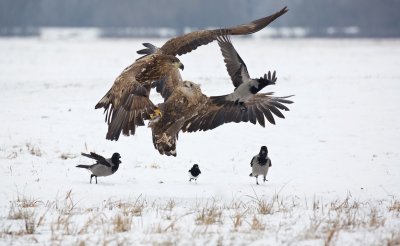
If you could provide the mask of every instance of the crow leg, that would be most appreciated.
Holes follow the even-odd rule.
[[[96,175],[91,174],[90,179],[90,185],[92,181],[92,178]]]

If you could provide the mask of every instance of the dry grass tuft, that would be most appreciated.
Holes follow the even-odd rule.
[[[135,201],[131,202],[124,202],[120,201],[114,202],[109,201],[106,205],[106,207],[110,210],[112,210],[116,208],[122,210],[123,215],[126,216],[142,216],[144,208],[148,205],[145,199],[141,195],[137,197]]]
[[[176,205],[176,203],[174,199],[170,199],[170,201],[169,199],[165,207],[165,210],[172,211],[173,209]]]
[[[340,226],[340,222],[337,220],[336,220],[327,228],[326,232],[326,236],[324,244],[326,246],[330,245],[332,243],[335,236],[337,237],[339,233],[339,231],[343,228]]]
[[[392,231],[390,234],[390,238],[386,239],[385,245],[386,244],[388,246],[396,246],[400,245],[400,232],[399,230],[397,231]]]
[[[35,230],[44,223],[46,214],[48,210],[47,210],[39,216],[36,208],[26,208],[19,206],[14,202],[13,202],[8,215],[8,219],[15,220],[23,220],[24,226],[24,234],[33,234],[37,231]]]
[[[25,196],[20,196],[20,194],[18,194],[16,202],[19,207],[26,208],[30,208],[37,207],[39,204],[44,203],[39,200],[33,198],[29,198]]]
[[[214,203],[210,206],[209,207],[207,203],[205,206],[205,207],[200,210],[197,215],[195,220],[196,222],[196,224],[207,225],[211,225],[217,223],[222,223],[221,218],[222,214],[222,210],[221,209],[217,207],[215,203]]]
[[[117,214],[112,220],[114,234],[115,233],[130,231],[132,227],[132,217],[130,216],[126,216],[119,214]]]
[[[57,201],[55,204],[56,209],[60,211],[60,213],[64,215],[68,215],[72,214],[78,203],[79,202],[74,202],[73,197],[72,190],[68,190],[66,194],[64,200],[63,200],[61,205]]]
[[[376,228],[383,226],[384,226],[386,219],[380,214],[379,213],[377,208],[373,207],[374,208],[371,208],[369,215],[369,224],[368,222],[369,227]]]
[[[393,200],[388,208],[389,212],[395,212],[399,213],[400,211],[400,201],[398,200],[394,200],[394,202]]]
[[[247,210],[246,210],[243,212],[236,211],[234,215],[231,218],[233,224],[233,228],[236,232],[241,225],[242,225],[245,218],[245,214],[249,211]]]
[[[257,231],[265,230],[265,225],[258,219],[256,215],[254,215],[252,219],[252,223],[250,224],[251,228],[251,230],[259,230]]]
[[[261,240],[271,241],[275,238],[275,244],[307,243],[307,240],[315,240],[326,245],[335,245],[350,234],[366,233],[372,244],[400,245],[400,234],[397,227],[399,222],[398,200],[384,200],[359,202],[347,197],[325,203],[317,199],[308,205],[303,203],[296,203],[293,197],[284,199],[276,195],[267,198],[255,196],[244,199],[238,198],[230,202],[219,201],[213,198],[200,202],[196,201],[193,207],[173,199],[160,202],[156,200],[149,203],[141,196],[133,200],[123,201],[115,201],[109,200],[101,205],[90,208],[78,207],[78,203],[74,201],[71,189],[63,197],[44,203],[38,200],[21,196],[9,204],[8,216],[0,223],[0,244],[12,241],[17,243],[38,240],[38,244],[48,243],[52,245],[59,245],[72,242],[76,245],[94,244],[113,245],[132,243],[133,238],[137,244],[148,240],[152,243],[171,242],[178,240],[184,244],[190,244],[188,240],[198,239],[205,244],[218,244],[219,237],[226,245],[241,237],[240,243],[246,244],[257,236]]]

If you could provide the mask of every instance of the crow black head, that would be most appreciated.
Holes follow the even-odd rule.
[[[260,154],[259,152],[260,156],[267,156],[268,152],[268,150],[266,146],[262,146],[260,150]]]
[[[113,154],[111,160],[112,158],[113,163],[117,163],[120,164],[121,163],[120,158],[121,158],[120,154],[116,152],[116,153]]]

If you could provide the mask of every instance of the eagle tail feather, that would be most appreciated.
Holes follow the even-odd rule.
[[[133,96],[128,104],[123,107],[119,107],[118,109],[114,109],[109,123],[106,139],[111,140],[117,141],[122,131],[124,136],[134,135],[136,131],[136,126],[144,126],[144,120],[150,119],[150,114],[155,110],[156,106],[152,103],[150,99],[144,96]]]

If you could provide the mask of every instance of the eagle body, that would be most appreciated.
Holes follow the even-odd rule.
[[[156,149],[162,154],[171,155],[176,156],[176,143],[179,131],[181,130],[183,125],[194,116],[196,115],[198,111],[206,101],[207,97],[201,92],[199,85],[189,81],[182,81],[175,89],[164,103],[160,105],[162,116],[150,122],[149,126],[152,130],[153,139],[153,143]]]
[[[154,111],[155,106],[149,98],[150,91],[152,87],[152,82],[156,80],[160,80],[168,77],[170,72],[178,68],[183,69],[183,64],[175,56],[159,54],[154,54],[144,57],[138,60],[123,70],[121,74],[116,79],[112,87],[106,94],[97,104],[94,108],[104,108],[108,125],[108,130],[106,138],[110,140],[118,140],[121,132],[125,135],[134,135],[137,126],[144,126],[144,120],[150,119],[150,114]]]
[[[216,98],[222,98],[226,96],[208,97],[203,94],[199,86],[195,83],[188,81],[179,82],[166,101],[158,105],[161,111],[162,115],[149,123],[149,126],[152,130],[153,142],[154,146],[160,153],[169,156],[176,156],[176,144],[179,131],[188,132],[203,131],[210,130],[227,123],[232,122],[250,122],[254,124],[258,123],[265,128],[265,117],[270,123],[275,124],[273,114],[283,119],[284,117],[280,110],[290,110],[283,104],[291,104],[292,101],[285,99],[288,97],[275,97],[270,93],[265,93],[254,95],[246,102],[248,110],[242,110],[234,102],[223,99],[220,103]],[[161,82],[160,86],[163,86]]]

